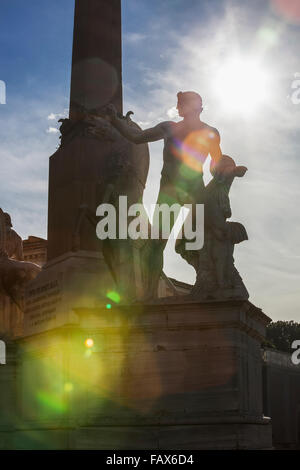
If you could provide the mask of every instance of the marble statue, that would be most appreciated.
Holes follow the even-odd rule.
[[[200,115],[202,111],[202,98],[196,92],[178,92],[177,97],[177,107],[179,116],[183,118],[180,122],[165,121],[158,124],[154,127],[144,130],[129,126],[126,120],[120,119],[114,106],[110,104],[107,109],[111,123],[124,137],[135,144],[140,144],[164,140],[163,158],[164,162],[161,175],[160,188],[157,203],[157,211],[162,203],[171,206],[175,204],[195,204],[195,195],[199,198],[204,193],[203,172],[203,165],[208,155],[211,155],[216,176],[218,172],[218,166],[222,157],[219,132],[214,128],[200,120]],[[148,267],[145,282],[145,300],[151,300],[157,297],[158,282],[163,268],[163,254],[167,241],[161,236],[162,228],[160,224],[157,230],[160,235],[158,239],[149,240],[144,249],[144,264]],[[171,229],[176,221],[175,215],[171,221]],[[154,220],[159,220],[159,218],[154,213]],[[93,130],[94,134],[97,135],[97,130]]]
[[[9,214],[5,213],[0,208],[0,294],[7,296],[21,309],[21,299],[23,291],[26,284],[37,276],[41,270],[39,266],[33,263],[23,261],[23,252],[22,239],[12,228],[11,218],[10,218]]]
[[[204,245],[202,249],[197,251],[186,251],[184,238],[176,240],[176,250],[197,272],[196,282],[191,292],[191,297],[202,300],[248,299],[249,295],[234,264],[233,254],[235,245],[248,239],[246,229],[242,224],[226,220],[232,216],[230,207],[229,192],[235,177],[243,177],[248,169],[243,166],[237,166],[231,157],[223,154],[222,161],[222,168],[218,178],[214,177],[205,188],[205,196]],[[202,193],[199,198],[203,200]]]

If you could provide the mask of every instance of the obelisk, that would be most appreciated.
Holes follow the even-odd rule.
[[[133,246],[130,240],[117,240],[115,244],[102,242],[96,236],[96,208],[105,201],[118,206],[118,196],[127,195],[129,206],[142,200],[149,164],[149,153],[147,144],[134,145],[118,134],[112,138],[96,139],[87,132],[88,123],[86,118],[92,113],[102,111],[108,103],[113,103],[122,114],[121,35],[121,0],[76,0],[69,119],[64,120],[61,129],[62,138],[60,148],[50,157],[49,174],[48,234],[48,251],[47,262],[38,278],[30,285],[26,293],[25,336],[75,323],[78,319],[74,312],[79,309],[106,307],[108,294],[113,291],[121,299],[130,294],[132,298],[142,289],[142,277],[140,273],[138,244]],[[108,192],[112,200],[107,201]]]
[[[49,172],[48,234],[48,251],[47,262],[41,274],[29,287],[26,293],[25,336],[76,322],[74,309],[84,306],[88,308],[100,303],[105,305],[106,293],[114,289],[114,282],[105,262],[101,248],[101,242],[97,238],[95,228],[85,216],[80,223],[79,242],[74,250],[74,239],[82,207],[86,207],[94,215],[98,206],[102,201],[107,185],[107,165],[115,151],[114,143],[107,140],[100,141],[94,138],[89,138],[84,132],[84,115],[92,109],[101,108],[112,101],[122,111],[121,46],[121,0],[75,0],[75,12],[69,119],[65,120],[61,129],[62,135],[61,147],[50,157]]]
[[[76,108],[78,104],[88,108],[100,107],[110,102],[114,103],[120,113],[122,110],[122,60],[121,37],[121,0],[75,0],[75,13],[73,47],[70,111],[70,119],[76,119]]]
[[[102,107],[111,102],[115,104],[120,112],[122,111],[121,32],[121,0],[75,0],[75,14],[70,104],[70,119],[68,123],[66,140],[67,144],[63,145],[50,159],[49,182],[48,241],[48,261],[72,251],[73,245],[73,236],[78,215],[78,208],[86,204],[93,212],[101,202],[101,193],[105,191],[106,182],[105,167],[105,162],[111,151],[111,144],[84,137],[80,131],[80,120],[84,111]],[[95,229],[87,224],[83,224],[80,250],[99,252],[99,242],[96,238]]]

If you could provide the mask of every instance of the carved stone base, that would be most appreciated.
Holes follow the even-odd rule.
[[[116,305],[110,310],[98,308],[76,309],[78,322],[18,340],[18,363],[19,379],[15,401],[18,414],[9,438],[2,429],[2,441],[9,448],[134,449],[263,449],[272,447],[270,420],[262,417],[262,381],[260,347],[269,318],[247,301],[210,303],[188,302],[121,307]]]
[[[197,273],[197,277],[196,282],[191,291],[191,296],[194,300],[203,301],[213,301],[218,300],[222,301],[239,300],[249,300],[249,294],[238,271],[233,266],[232,271],[232,276],[231,283],[228,282],[224,287],[219,287],[216,282],[215,278],[210,273],[203,270]]]
[[[38,277],[27,285],[25,295],[24,336],[28,336],[65,325],[78,323],[78,319],[74,309],[79,308],[87,308],[104,307],[108,302],[107,293],[115,289],[115,283],[111,276],[105,262],[99,253],[82,251],[68,253],[47,263]]]
[[[272,429],[268,419],[258,424],[241,423],[229,424],[211,424],[168,426],[98,426],[94,427],[78,426],[70,428],[66,425],[60,429],[50,428],[35,430],[30,427],[12,433],[13,441],[9,440],[0,430],[0,449],[25,449],[78,450],[160,450],[238,450],[255,449],[268,450],[272,449]]]

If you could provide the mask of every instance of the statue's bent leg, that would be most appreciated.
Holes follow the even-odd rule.
[[[147,272],[145,282],[145,291],[144,300],[151,300],[157,298],[159,281],[163,268],[163,254],[166,243],[166,241],[159,240],[154,240],[150,239],[144,248],[144,261]]]
[[[150,299],[157,298],[158,288],[160,278],[163,268],[163,256],[164,250],[169,238],[169,234],[166,238],[166,233],[171,232],[177,218],[178,214],[172,211],[172,206],[179,203],[174,192],[173,188],[168,185],[161,184],[157,202],[153,218],[151,237],[144,249],[144,261],[147,272],[145,282],[145,298]],[[164,226],[166,221],[161,215],[160,209],[162,205],[169,207],[168,223],[168,227]],[[152,238],[155,233],[157,238]]]

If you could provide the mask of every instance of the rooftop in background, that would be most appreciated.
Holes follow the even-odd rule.
[[[48,242],[45,239],[33,236],[29,236],[28,239],[24,240],[23,241],[24,260],[27,261],[33,262],[37,264],[42,267],[46,263],[47,257],[47,246]]]

